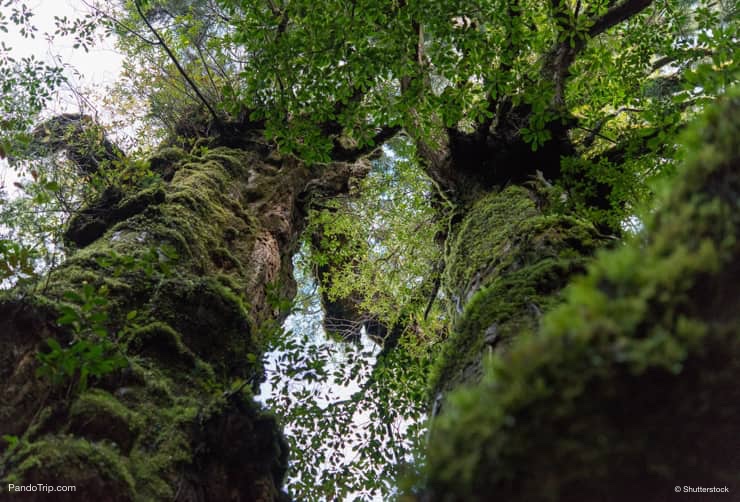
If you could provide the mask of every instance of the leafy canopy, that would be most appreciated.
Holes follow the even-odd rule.
[[[353,410],[363,403],[380,403],[371,418],[386,418],[412,402],[412,415],[421,415],[418,383],[423,380],[427,354],[413,344],[424,344],[420,332],[435,341],[439,325],[424,325],[429,291],[420,284],[432,274],[440,252],[431,241],[439,228],[429,201],[446,195],[411,166],[423,148],[442,151],[451,133],[489,135],[508,120],[498,140],[520,139],[532,150],[545,149],[561,130],[575,148],[562,162],[561,186],[568,208],[611,228],[618,227],[634,206],[649,196],[649,180],[671,172],[676,159],[675,134],[696,110],[738,80],[738,15],[736,2],[708,0],[475,0],[319,1],[293,0],[131,0],[114,4],[94,3],[91,16],[80,21],[58,20],[58,32],[74,36],[84,49],[97,22],[118,33],[120,46],[128,57],[117,95],[148,100],[148,114],[168,138],[208,136],[212,129],[231,125],[258,130],[281,151],[317,163],[348,156],[348,152],[375,145],[403,128],[409,142],[394,145],[398,159],[372,173],[362,186],[363,197],[327,203],[328,209],[315,208],[313,223],[353,244],[327,248],[334,256],[350,249],[364,249],[364,255],[347,261],[353,265],[335,270],[325,286],[332,297],[359,295],[362,307],[391,325],[399,321],[400,304],[416,329],[405,347],[370,370],[368,378],[386,383],[335,407],[342,419],[327,426],[309,393],[300,394],[297,408],[285,390],[273,404],[292,418],[296,432],[323,429],[331,447],[344,442]],[[9,221],[17,230],[0,243],[2,279],[22,279],[34,273],[31,252],[17,243],[57,227],[87,196],[64,184],[73,165],[37,163],[35,184],[26,189],[31,201]],[[14,155],[30,145],[34,119],[63,80],[61,69],[30,58],[16,60],[4,43],[0,47],[0,129],[0,157]],[[320,447],[294,483],[305,494],[333,496],[336,484],[318,480],[317,463],[339,461]],[[295,368],[307,380],[329,375],[317,352],[297,360],[295,341],[276,341]],[[12,6],[10,18],[0,15],[0,31],[13,23],[27,36],[35,36],[30,9],[12,0],[2,6]],[[374,428],[360,432],[364,457],[386,462],[382,431]],[[353,465],[357,489],[393,491],[385,471],[373,481],[361,463]],[[62,218],[28,214],[58,200],[75,202],[61,208]],[[52,350],[47,367],[65,368],[63,356]],[[98,182],[101,187],[126,182],[116,178]],[[327,257],[314,252],[312,266],[320,265]],[[397,454],[389,469],[404,461],[404,454]],[[521,114],[505,114],[514,109],[527,110]],[[607,205],[593,204],[604,197]],[[339,486],[347,494],[353,487]]]

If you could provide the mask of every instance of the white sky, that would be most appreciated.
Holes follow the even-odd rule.
[[[8,24],[9,33],[0,32],[0,40],[12,49],[13,57],[18,58],[32,55],[49,64],[59,64],[59,61],[68,66],[65,75],[73,87],[102,91],[105,85],[114,82],[120,74],[123,57],[115,51],[113,38],[100,40],[86,52],[81,48],[73,49],[73,38],[56,37],[50,45],[44,34],[48,33],[53,34],[55,28],[54,17],[66,17],[71,20],[84,16],[88,9],[81,0],[39,0],[25,2],[34,15],[30,21],[39,29],[34,39],[22,37],[13,24]],[[66,86],[48,106],[54,113],[75,112],[79,109],[76,101]],[[0,185],[4,184],[11,194],[17,177],[4,159],[0,159]],[[95,104],[95,96],[85,96]],[[8,18],[10,12],[3,12]]]

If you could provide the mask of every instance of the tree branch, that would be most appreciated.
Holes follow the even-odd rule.
[[[374,136],[370,143],[361,147],[353,148],[348,148],[344,147],[337,141],[334,142],[334,147],[331,153],[332,160],[336,161],[351,162],[356,160],[363,156],[368,154],[393,137],[401,130],[401,126],[390,126],[381,128],[379,132]]]
[[[584,147],[589,147],[594,141],[597,136],[608,141],[616,144],[615,140],[602,135],[601,132],[602,128],[611,120],[625,112],[631,112],[636,113],[643,112],[644,110],[635,108],[625,107],[620,107],[618,110],[603,117],[591,128],[587,128],[579,125],[577,127],[590,133],[588,137],[583,141]]]
[[[546,73],[550,73],[555,89],[553,99],[553,106],[557,109],[563,109],[565,102],[565,85],[570,73],[570,68],[578,54],[586,45],[588,38],[593,38],[614,26],[638,14],[652,4],[654,0],[625,0],[625,1],[609,8],[605,14],[599,18],[594,20],[588,32],[588,37],[577,38],[571,47],[570,40],[564,40],[557,43],[546,57],[544,67]],[[562,0],[552,0],[553,13],[563,8]],[[563,32],[574,27],[558,21],[559,32]],[[577,3],[576,12],[580,9],[580,3]]]
[[[215,123],[221,125],[221,120],[213,108],[181,65],[173,53],[167,45],[164,40],[148,20],[142,11],[138,0],[134,0],[134,4],[137,12],[148,28],[158,41],[158,43],[165,51],[176,67],[178,71],[195,93],[200,100],[208,110],[214,119]]]
[[[67,156],[84,174],[92,174],[98,171],[100,164],[104,162],[111,162],[124,158],[123,152],[102,133],[102,129],[96,124],[91,117],[77,113],[73,114],[62,114],[51,118],[38,125],[33,131],[32,135],[33,139],[32,148],[41,149],[41,153],[66,151]]]
[[[671,63],[680,59],[685,60],[692,58],[698,58],[712,56],[715,52],[709,49],[695,48],[686,51],[682,51],[682,53],[660,57],[651,64],[651,70],[654,72],[670,64]]]
[[[610,8],[601,18],[597,19],[591,27],[588,33],[590,37],[595,37],[612,27],[634,16],[652,4],[654,0],[627,0],[622,3],[616,5]]]

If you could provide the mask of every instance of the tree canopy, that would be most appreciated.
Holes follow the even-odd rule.
[[[56,20],[55,31],[86,51],[99,33],[115,37],[126,62],[111,95],[115,116],[92,118],[89,110],[55,115],[44,108],[64,80],[63,66],[13,56],[13,48],[0,45],[0,156],[26,177],[19,196],[0,198],[0,279],[6,289],[44,300],[57,315],[53,333],[34,345],[38,379],[67,388],[53,397],[57,411],[90,398],[88,387],[115,388],[108,376],[128,371],[157,372],[134,340],[142,333],[168,334],[167,348],[208,374],[185,406],[216,422],[221,405],[202,405],[204,395],[246,393],[248,403],[263,378],[264,351],[275,349],[286,373],[301,382],[356,382],[359,389],[333,404],[317,403],[319,394],[272,378],[281,391],[267,403],[284,419],[293,448],[291,495],[311,499],[407,495],[412,500],[483,500],[486,493],[515,494],[527,472],[540,476],[530,500],[584,495],[572,487],[585,478],[648,481],[640,474],[612,469],[604,449],[620,442],[615,430],[602,424],[618,415],[609,402],[579,400],[587,386],[621,400],[633,388],[621,365],[635,378],[655,368],[709,378],[700,371],[693,352],[700,337],[711,348],[738,327],[721,312],[691,304],[712,266],[726,267],[734,253],[732,246],[693,245],[695,234],[709,242],[721,242],[721,230],[705,225],[698,193],[723,192],[710,213],[722,219],[737,202],[720,187],[736,183],[730,168],[737,154],[727,139],[737,133],[728,111],[714,112],[706,121],[707,150],[684,130],[718,99],[737,111],[739,6],[724,0],[464,0],[456,1],[130,0],[88,3],[84,18]],[[302,306],[303,310],[324,309],[323,328],[350,353],[339,364],[328,355],[335,346],[284,332],[281,322]],[[2,477],[20,475],[17,461],[39,444],[42,427],[33,417],[25,428],[7,436]],[[624,458],[634,460],[632,449],[651,448],[649,471],[664,472],[666,438],[644,442],[651,423],[625,435]],[[218,299],[207,305],[197,335],[170,315],[180,298],[192,301],[199,290]],[[221,359],[197,337],[217,335],[219,310],[228,311],[223,332],[235,337],[242,327],[252,337]],[[21,1],[7,0],[10,16],[0,15],[0,31],[16,26],[24,36],[35,36],[32,11]],[[137,472],[124,478],[132,493],[171,493]],[[172,471],[189,472],[195,455],[161,466],[161,483],[172,484]],[[533,456],[543,451],[548,461],[562,454],[574,468],[544,469]],[[285,468],[280,446],[270,473],[279,491]],[[54,271],[80,269],[80,283],[61,284]],[[563,423],[585,410],[581,431],[560,433]],[[115,125],[125,125],[137,145],[116,144]],[[671,264],[686,273],[686,283],[669,282]],[[357,457],[349,462],[336,452],[357,443]],[[130,430],[145,430],[158,420],[147,415]],[[657,377],[656,387],[675,397],[676,388]],[[135,229],[142,245],[116,240]],[[147,305],[127,296],[127,288],[152,299]],[[172,301],[162,295],[162,284],[175,284]],[[357,345],[364,335],[375,341],[377,350]],[[572,434],[600,444],[567,443]],[[295,288],[293,255],[304,286]],[[673,187],[673,195],[655,196],[663,185]],[[462,451],[471,443],[482,445],[467,457]],[[177,214],[193,210],[192,226]],[[65,432],[86,434],[74,421]],[[687,216],[685,230],[670,211]],[[364,430],[355,427],[359,415],[368,420]],[[591,460],[605,469],[590,473]],[[708,391],[708,408],[719,398]],[[232,190],[240,207],[229,205]]]

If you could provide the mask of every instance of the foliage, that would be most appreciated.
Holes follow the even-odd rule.
[[[737,237],[740,227],[738,188],[740,94],[735,90],[716,104],[684,137],[688,147],[687,159],[678,177],[661,187],[660,205],[645,217],[645,231],[618,249],[603,253],[589,266],[588,274],[569,285],[564,304],[545,315],[536,334],[520,336],[505,354],[491,356],[483,382],[453,391],[436,423],[430,443],[426,484],[439,499],[491,500],[491,493],[504,500],[624,500],[638,485],[645,500],[661,500],[666,486],[692,476],[711,478],[716,485],[737,484],[737,468],[726,460],[739,411],[736,385],[739,323],[734,275],[740,250]],[[702,438],[701,446],[688,438]]]
[[[400,317],[414,312],[423,313],[433,291],[431,287],[442,251],[434,239],[444,226],[430,203],[435,196],[434,187],[418,166],[413,145],[407,139],[399,138],[385,147],[379,159],[372,161],[373,166],[369,174],[359,182],[355,192],[347,197],[317,202],[316,208],[309,217],[307,236],[319,231],[321,240],[310,247],[310,254],[303,257],[311,268],[329,265],[329,271],[320,285],[330,299],[359,298],[358,310],[371,315],[387,326],[392,326],[401,321]]]
[[[53,385],[59,385],[65,382],[76,383],[76,392],[82,392],[87,389],[89,377],[99,378],[116,370],[128,366],[126,359],[115,353],[113,345],[107,340],[100,341],[78,340],[68,347],[63,347],[55,340],[50,338],[46,340],[51,351],[37,354],[40,365],[36,372],[37,376],[48,378]]]
[[[293,154],[313,169],[332,169],[330,161],[353,159],[336,153],[366,151],[402,128],[407,136],[394,142],[351,198],[313,201],[310,231],[321,228],[322,241],[304,256],[310,270],[334,264],[320,288],[330,299],[359,298],[359,308],[391,327],[405,328],[395,350],[349,345],[341,348],[305,337],[274,335],[271,342],[278,353],[272,383],[282,387],[269,404],[286,417],[293,440],[296,474],[289,485],[297,495],[312,498],[392,496],[394,477],[423,433],[424,384],[437,342],[453,319],[437,306],[439,298],[455,303],[449,290],[438,296],[439,278],[444,279],[439,241],[453,236],[460,214],[448,214],[448,192],[419,171],[417,156],[427,161],[422,167],[434,179],[432,151],[443,152],[453,132],[467,139],[488,135],[495,148],[466,165],[454,165],[455,173],[500,168],[484,164],[500,145],[523,144],[522,161],[529,151],[545,152],[556,142],[567,143],[567,155],[554,154],[562,214],[573,212],[601,226],[617,230],[652,193],[650,181],[673,174],[682,155],[675,138],[693,114],[738,79],[738,11],[734,2],[699,0],[640,2],[507,0],[447,2],[428,0],[378,1],[300,0],[259,2],[170,0],[101,2],[85,20],[57,19],[57,35],[72,36],[79,47],[88,51],[97,22],[119,35],[120,47],[128,55],[123,82],[115,89],[127,112],[140,99],[148,100],[148,112],[170,142],[185,145],[204,159],[210,154],[204,137],[235,131],[238,142],[257,129],[259,144],[286,158]],[[100,153],[101,128],[88,127],[75,139],[58,130],[41,141],[30,130],[38,113],[63,81],[61,68],[31,58],[15,59],[5,44],[0,45],[0,156],[23,162],[32,179],[19,184],[25,197],[3,202],[0,279],[21,284],[57,262],[66,219],[110,189],[151,186],[159,181],[144,162],[112,156],[90,170],[36,145],[64,137],[66,150],[83,149],[93,158]],[[75,338],[67,348],[50,340],[50,352],[39,354],[40,373],[57,381],[76,380],[78,389],[117,367],[118,342],[109,323],[107,289],[85,284],[80,291],[67,292],[59,321]],[[150,249],[135,256],[97,256],[96,264],[116,277],[168,275],[171,251]],[[187,298],[206,292],[236,312],[240,325],[249,325],[242,300],[210,276],[201,283],[182,286]],[[136,324],[138,312],[132,311],[120,331],[179,339],[168,323]],[[3,7],[14,6],[9,20],[26,36],[35,36],[27,6],[10,0]],[[178,248],[208,258],[213,241],[195,242],[176,232]],[[315,385],[322,381],[350,387],[349,396],[329,401]],[[505,284],[472,298],[471,308],[484,303],[489,307],[508,292]],[[190,187],[176,195],[208,211],[214,209],[208,199]],[[288,308],[276,284],[266,300],[279,313]],[[639,6],[618,22],[606,22],[614,7]],[[445,258],[465,256],[465,242],[449,243]],[[478,332],[496,314],[492,311],[471,320]],[[503,160],[530,174],[541,166],[517,166],[517,155]],[[221,239],[221,228],[191,234]],[[484,188],[493,192],[511,181],[504,178]],[[218,167],[202,176],[219,185]],[[273,334],[281,332],[275,321],[260,326]],[[369,421],[366,430],[352,429],[359,418]],[[505,251],[516,236],[494,243]],[[356,459],[342,459],[345,448],[354,448]],[[246,366],[257,366],[258,357],[250,352]],[[555,217],[530,222],[554,225]],[[287,375],[302,383],[291,389]],[[0,14],[0,31],[9,24]]]
[[[0,242],[0,284],[5,285],[6,281],[12,280],[15,285],[20,286],[29,282],[36,277],[36,271],[34,267],[34,250],[7,239],[2,239]]]
[[[34,130],[35,143],[19,153],[19,157],[13,159],[12,165],[18,175],[28,171],[30,177],[14,183],[15,192],[12,196],[0,199],[0,217],[5,223],[0,229],[0,236],[33,250],[34,266],[37,271],[50,269],[62,262],[69,249],[64,237],[69,219],[101,197],[107,190],[128,191],[149,187],[157,183],[160,177],[152,172],[148,163],[139,159],[137,154],[124,158],[122,152],[114,152],[102,126],[83,116],[65,115],[67,123],[59,127],[49,121],[44,122]]]
[[[283,418],[287,437],[291,447],[291,463],[287,487],[293,497],[308,500],[370,500],[391,498],[395,492],[395,481],[400,471],[413,462],[425,436],[426,407],[422,399],[431,353],[424,349],[421,355],[413,335],[401,340],[399,348],[387,355],[379,355],[379,347],[366,338],[363,343],[353,344],[341,343],[324,336],[321,324],[321,309],[315,286],[305,267],[298,267],[297,278],[302,287],[299,297],[304,299],[303,308],[295,311],[286,322],[287,330],[280,330],[273,335],[266,367],[269,377],[262,389],[266,404]]]
[[[41,113],[62,85],[68,82],[65,65],[59,60],[54,59],[51,63],[42,61],[35,55],[17,57],[13,55],[14,49],[2,41],[0,45],[0,114],[0,159],[11,158],[23,153],[32,141],[29,131]],[[83,47],[86,52],[94,42],[94,35],[100,20],[92,13],[78,19],[55,19],[56,28],[53,33],[45,32],[43,37],[51,43],[59,37],[72,37],[74,48]],[[3,0],[2,5],[3,10],[11,13],[8,17],[0,11],[0,32],[7,33],[11,30],[16,31],[23,39],[36,39],[39,31],[33,20],[34,10],[21,0]]]
[[[83,392],[87,389],[89,378],[100,378],[121,368],[128,366],[128,360],[123,356],[121,343],[125,335],[141,328],[136,322],[139,313],[134,310],[129,311],[125,318],[126,324],[114,335],[109,332],[109,312],[111,305],[108,296],[108,288],[104,285],[97,288],[88,283],[84,283],[80,291],[67,291],[63,297],[68,303],[59,303],[58,310],[60,315],[56,322],[61,326],[71,329],[72,341],[67,347],[62,347],[58,341],[52,338],[46,340],[50,351],[37,353],[37,358],[40,364],[36,372],[37,376],[48,378],[54,386],[67,382],[71,387],[74,383],[76,392]],[[164,245],[156,249],[152,248],[140,257],[123,256],[114,252],[97,259],[99,265],[112,271],[113,277],[140,272],[150,278],[156,273],[162,277],[170,276],[170,264],[178,259],[177,252],[170,246]]]
[[[442,251],[434,240],[442,226],[430,204],[435,189],[416,164],[413,145],[405,137],[392,141],[372,164],[371,171],[346,198],[314,200],[304,247],[296,260],[296,275],[301,287],[285,331],[273,329],[267,367],[269,392],[266,403],[283,417],[293,454],[287,487],[294,497],[311,500],[391,498],[395,492],[395,478],[415,461],[426,431],[424,393],[435,340],[443,330],[439,306],[425,319],[425,310],[437,292],[431,287]],[[342,333],[358,343],[341,343],[323,334],[320,291],[332,300],[355,297],[358,311],[388,326],[398,326],[403,333],[395,348],[381,349],[367,337],[359,338],[356,333]],[[319,285],[314,282],[317,267],[329,266]],[[352,324],[352,330],[359,330],[359,324]],[[310,237],[320,235],[319,242]]]
[[[179,255],[173,246],[167,244],[163,244],[155,248],[151,247],[139,256],[130,256],[122,255],[114,251],[96,259],[97,263],[102,267],[111,270],[113,277],[118,277],[126,273],[131,273],[137,271],[143,272],[148,279],[156,273],[164,277],[171,275],[171,266],[179,259]]]
[[[86,283],[80,292],[67,291],[64,296],[70,304],[60,304],[58,309],[61,314],[57,321],[60,326],[69,327],[72,332],[72,343],[67,347],[62,347],[58,341],[52,338],[46,340],[51,351],[36,354],[40,364],[36,372],[37,376],[49,378],[53,385],[59,385],[66,382],[71,386],[76,383],[76,391],[81,392],[87,388],[89,377],[99,378],[128,364],[110,338],[107,327],[109,302],[107,298],[107,289],[104,285],[97,289]]]
[[[489,97],[503,96],[532,107],[534,114],[519,132],[536,149],[550,137],[546,125],[554,116],[549,103],[555,92],[550,74],[542,68],[554,41],[585,47],[572,67],[565,96],[567,107],[581,121],[584,132],[600,129],[596,147],[604,141],[621,142],[625,132],[650,125],[657,127],[662,117],[674,125],[668,116],[705,96],[713,96],[737,75],[736,38],[738,29],[732,4],[681,0],[658,3],[610,30],[595,43],[588,43],[595,18],[605,15],[607,4],[602,1],[546,3],[533,1],[510,1],[447,3],[415,1],[388,6],[370,0],[357,4],[327,0],[319,3],[299,1],[247,4],[225,0],[218,2],[177,2],[159,0],[142,3],[143,12],[208,102],[230,118],[267,119],[267,134],[283,148],[317,160],[326,159],[332,144],[320,128],[328,121],[336,121],[347,136],[360,143],[371,142],[374,128],[398,123],[431,137],[440,120],[445,126],[481,121],[493,113],[487,107]],[[199,102],[197,97],[152,38],[134,8],[123,12],[107,11],[110,17],[121,19],[117,26],[123,50],[132,56],[128,71],[134,91],[150,97],[153,114],[173,126],[183,115],[182,101]],[[629,123],[613,129],[612,117],[621,106],[631,108]],[[674,80],[682,92],[656,92],[657,87]],[[400,94],[402,79],[412,79]],[[424,28],[419,41],[418,24]]]

